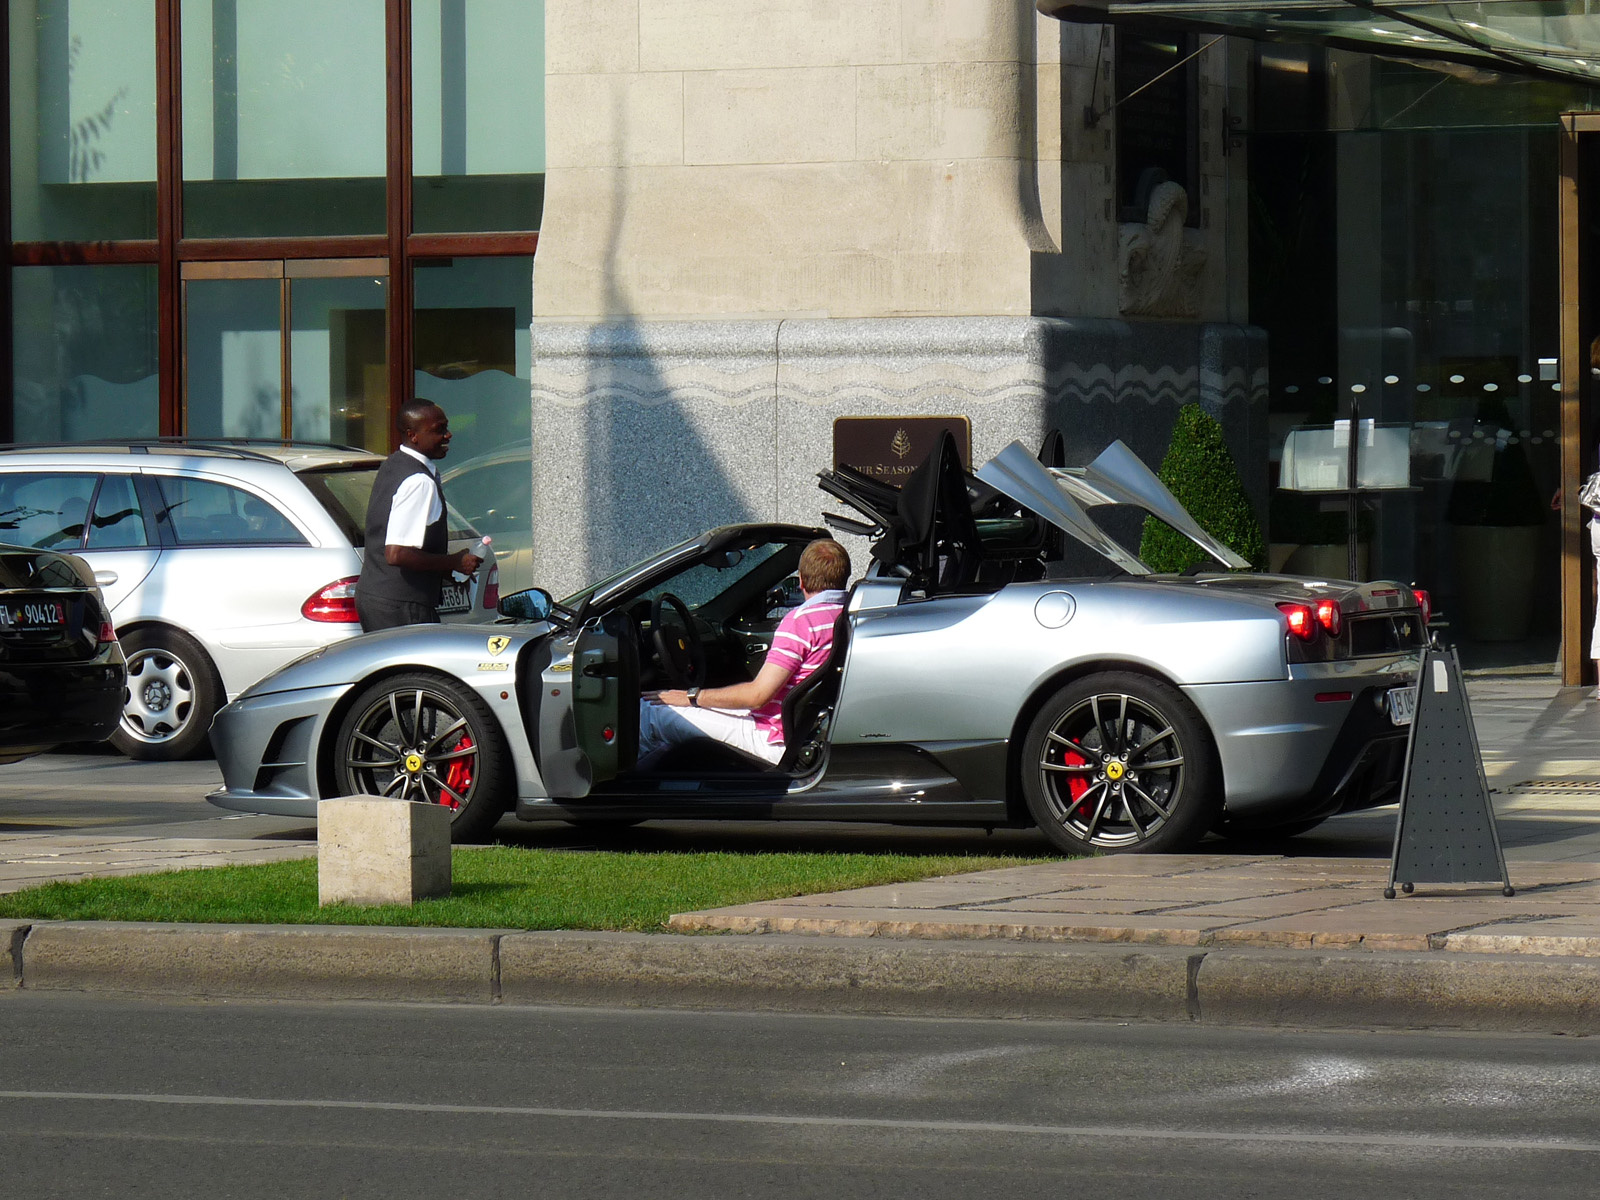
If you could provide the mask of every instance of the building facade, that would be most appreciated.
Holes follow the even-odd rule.
[[[1312,573],[1386,575],[1431,588],[1474,664],[1583,666],[1588,606],[1574,480],[1592,467],[1585,295],[1587,128],[1576,116],[1592,107],[1569,5],[1518,5],[1513,49],[1336,4],[1299,6],[1299,25],[1275,25],[1266,5],[957,0],[10,0],[8,430],[16,441],[169,434],[329,439],[387,449],[395,407],[413,393],[444,403],[458,431],[452,461],[501,454],[530,438],[527,511],[536,580],[559,594],[679,536],[728,520],[818,520],[837,417],[965,416],[975,460],[1058,427],[1084,461],[1117,436],[1158,463],[1180,404],[1197,401],[1220,418],[1274,544],[1274,564]],[[1360,494],[1348,494],[1352,415]],[[1523,581],[1522,595],[1485,591],[1484,581]]]

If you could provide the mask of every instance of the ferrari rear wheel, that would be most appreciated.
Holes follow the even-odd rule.
[[[342,722],[333,748],[335,776],[342,794],[380,796],[440,805],[452,811],[451,838],[454,843],[483,842],[508,806],[511,775],[505,741],[491,712],[476,694],[455,681],[439,675],[419,672],[380,680],[359,693]]]
[[[1137,673],[1108,672],[1082,678],[1062,688],[1044,704],[1032,723],[1022,745],[1021,786],[1030,811],[1042,832],[1058,848],[1069,853],[1178,852],[1191,848],[1215,823],[1220,805],[1215,749],[1202,719],[1180,692],[1166,684]]]

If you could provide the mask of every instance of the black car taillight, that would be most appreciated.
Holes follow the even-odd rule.
[[[327,623],[359,623],[355,597],[357,577],[351,576],[334,581],[309,597],[301,606],[301,615],[309,620]]]

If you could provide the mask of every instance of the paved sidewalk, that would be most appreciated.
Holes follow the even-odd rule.
[[[675,916],[670,925],[676,932],[797,933],[839,936],[944,939],[1000,938],[1033,941],[1291,950],[1442,951],[1600,957],[1600,863],[1522,863],[1511,872],[1517,895],[1508,899],[1494,886],[1420,885],[1413,894],[1383,899],[1389,865],[1382,860],[1197,855],[1115,856],[1014,868],[829,894],[802,896]]]

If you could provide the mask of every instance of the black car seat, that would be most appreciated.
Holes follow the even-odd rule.
[[[782,704],[781,717],[785,751],[777,766],[778,771],[803,775],[819,763],[827,744],[845,661],[850,628],[847,594],[846,605],[835,622],[829,655],[816,670],[787,694]]]

